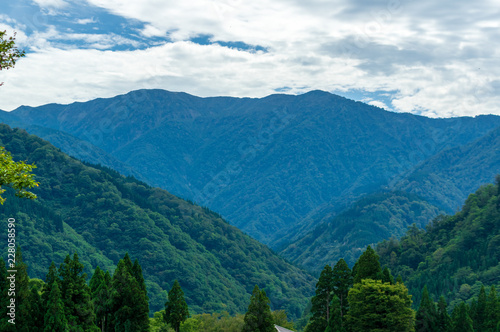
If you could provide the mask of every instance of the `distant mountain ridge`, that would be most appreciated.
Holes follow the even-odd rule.
[[[321,222],[324,212],[338,214],[357,199],[393,184],[391,180],[412,172],[416,166],[448,149],[459,148],[479,139],[500,125],[500,116],[485,115],[472,118],[432,119],[410,114],[394,113],[321,91],[314,91],[298,96],[276,94],[263,98],[198,97],[161,90],[138,90],[117,97],[67,105],[47,105],[39,107],[22,107],[10,113],[0,113],[0,121],[25,128],[48,139],[69,154],[121,170],[127,174],[135,173],[143,180],[217,211],[233,224],[259,240],[275,248],[299,239]],[[461,205],[460,194],[448,202],[437,206]],[[487,175],[482,174],[474,178],[481,182],[470,182],[477,188]],[[71,146],[69,137],[80,145]]]

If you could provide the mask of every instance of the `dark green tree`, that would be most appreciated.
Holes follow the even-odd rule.
[[[63,302],[61,298],[61,293],[57,282],[54,282],[51,288],[51,291],[48,297],[46,311],[44,318],[44,332],[67,332],[69,328],[65,313]]]
[[[94,311],[96,315],[96,325],[103,331],[107,331],[111,330],[110,316],[111,312],[111,278],[109,272],[105,273],[97,266],[89,283],[89,288],[90,286],[92,300],[94,307]]]
[[[260,290],[257,284],[254,288],[251,298],[249,306],[244,318],[244,323],[243,327],[242,332],[275,332],[274,324],[269,303],[270,302],[264,290]]]
[[[360,283],[364,279],[381,280],[381,268],[379,260],[379,257],[373,249],[369,245],[364,253],[361,255],[356,263],[356,269],[354,277],[354,283]]]
[[[437,327],[438,316],[435,303],[431,300],[427,287],[425,285],[422,294],[422,298],[418,310],[416,314],[416,332],[438,332],[440,331]]]
[[[339,322],[343,329],[345,322],[345,317],[347,313],[349,307],[347,298],[349,289],[352,287],[353,283],[352,271],[351,270],[344,259],[340,259],[334,267],[332,271],[333,275],[333,292],[338,300],[339,310],[335,310],[335,312],[331,316],[335,318],[336,326]],[[340,316],[340,321],[336,316],[337,312]],[[333,304],[336,300],[332,302]]]
[[[337,295],[334,295],[330,306],[331,313],[331,317],[328,323],[327,330],[326,328],[325,332],[344,332],[346,331],[345,320],[342,315],[342,309],[340,300]],[[347,296],[346,298],[346,303],[347,301]]]
[[[17,247],[15,255],[15,264],[16,276],[15,280],[16,288],[15,292],[16,304],[16,331],[29,331],[29,317],[31,309],[31,304],[29,300],[31,293],[29,285],[28,266],[23,260],[21,248]]]
[[[32,332],[38,332],[44,330],[44,316],[45,310],[40,295],[35,287],[32,287],[30,293],[29,301],[30,305],[29,311],[29,315],[26,323],[29,331]]]
[[[385,267],[382,272],[382,279],[380,279],[384,282],[387,282],[391,284],[393,284],[395,283],[394,278],[391,273],[389,268],[387,267]]]
[[[473,311],[471,308],[471,318],[473,322],[475,332],[482,332],[486,330],[486,325],[487,317],[486,319],[487,302],[487,298],[485,289],[483,284],[481,287],[476,306]]]
[[[485,327],[487,331],[495,331],[495,332],[500,330],[500,300],[497,296],[496,290],[494,286],[491,286],[488,296],[487,300],[486,311],[486,319],[485,317],[486,322]],[[500,176],[496,178],[500,180]]]
[[[436,325],[437,331],[442,332],[451,332],[452,324],[451,318],[448,313],[447,310],[447,303],[444,297],[445,296],[441,296],[438,303],[437,308],[437,320]]]
[[[165,305],[165,311],[164,318],[165,322],[171,326],[175,331],[175,332],[179,332],[180,324],[186,320],[189,316],[189,312],[187,304],[184,298],[184,293],[178,281],[176,279],[171,289],[168,293],[168,299]]]
[[[469,311],[465,302],[462,302],[454,308],[452,314],[452,331],[457,332],[474,332],[473,323],[472,319],[470,318]]]
[[[14,330],[10,325],[13,325],[7,322],[11,318],[7,314],[9,311],[8,305],[10,304],[10,297],[8,294],[9,286],[10,282],[7,278],[8,274],[4,259],[0,259],[0,315],[1,313],[0,320],[0,331],[9,331],[9,329]]]
[[[306,332],[323,332],[327,328],[330,317],[330,306],[334,292],[334,276],[333,271],[330,265],[326,265],[322,271],[316,286],[315,296],[311,300],[312,305],[311,310],[312,315],[306,329]]]
[[[132,274],[136,279],[138,281],[139,285],[144,293],[146,294],[146,298],[147,296],[147,291],[144,276],[143,278],[142,268],[139,263],[137,259],[136,259],[132,267]]]
[[[68,321],[69,328],[76,331],[81,330],[87,331],[92,330],[96,330],[95,321],[95,316],[90,294],[90,289],[86,282],[86,273],[83,273],[84,265],[80,263],[77,253],[75,253],[72,260],[69,254],[59,268],[60,284],[61,291],[66,317]]]
[[[112,323],[114,331],[121,332],[136,331],[140,332],[149,330],[148,305],[146,296],[136,279],[132,274],[132,265],[127,253],[124,258],[120,260],[114,273],[112,281],[111,302],[111,309]]]
[[[45,284],[43,285],[42,294],[42,302],[45,308],[46,307],[47,307],[48,300],[51,292],[51,290],[55,282],[59,282],[61,280],[59,280],[57,268],[54,262],[52,261],[45,279]]]
[[[400,283],[393,285],[387,283],[383,283],[379,280],[366,279],[362,279],[361,283],[357,283],[350,289],[348,297],[349,303],[349,311],[347,315],[347,325],[352,332],[378,331],[396,331],[401,332],[414,331],[414,313],[411,307],[412,301],[407,289],[404,285]]]

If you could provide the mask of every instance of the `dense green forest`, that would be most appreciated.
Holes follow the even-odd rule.
[[[28,265],[30,277],[44,279],[47,267],[54,261],[58,265],[62,263],[67,255],[77,252],[89,277],[97,265],[111,272],[126,251],[141,262],[149,295],[149,305],[151,314],[163,307],[167,291],[175,279],[179,280],[193,314],[207,312],[227,311],[231,314],[245,311],[247,299],[256,283],[268,291],[273,309],[283,309],[293,318],[301,315],[313,290],[314,280],[310,275],[280,258],[269,249],[227,223],[218,214],[178,198],[161,189],[153,188],[131,177],[125,177],[110,169],[93,165],[86,165],[66,155],[47,142],[18,129],[12,129],[5,125],[0,125],[0,144],[13,154],[14,160],[24,160],[37,166],[34,173],[40,185],[34,192],[39,196],[35,201],[16,199],[11,191],[5,192],[7,200],[0,210],[0,219],[15,218],[19,229],[17,240],[23,249],[25,261]],[[1,232],[0,239],[6,243],[6,232]]]
[[[299,240],[287,246],[280,254],[284,257],[312,271],[318,272],[327,264],[331,264],[342,257],[351,267],[366,247],[377,243],[392,236],[399,238],[405,234],[408,226],[414,224],[422,228],[442,211],[415,195],[399,192],[386,192],[369,195],[353,203],[350,208],[329,220],[320,224],[315,230]]]
[[[426,230],[422,230],[415,226],[408,230],[407,234],[399,240],[393,238],[380,243],[377,248],[382,265],[389,267],[394,274],[400,274],[408,287],[416,302],[419,302],[422,289],[426,284],[429,292],[435,301],[443,294],[452,307],[461,301],[470,302],[471,298],[478,295],[482,286],[496,285],[497,290],[500,286],[500,176],[497,176],[496,184],[485,185],[469,196],[461,210],[452,216],[440,216],[427,226]]]

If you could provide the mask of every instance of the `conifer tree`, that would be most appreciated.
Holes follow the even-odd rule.
[[[331,313],[331,317],[328,323],[328,326],[325,332],[344,332],[346,331],[344,318],[342,316],[342,312],[341,314],[342,309],[340,300],[337,295],[334,295],[330,306]],[[347,303],[347,299],[346,297],[346,301]]]
[[[61,298],[61,293],[58,286],[58,282],[53,282],[50,293],[48,297],[47,302],[46,312],[44,318],[44,332],[66,332],[69,328],[65,313],[63,302]]]
[[[485,319],[486,323],[484,328],[488,331],[500,331],[500,300],[497,296],[496,290],[494,286],[491,286],[487,299]]]
[[[381,268],[379,260],[379,257],[373,249],[369,245],[366,250],[359,258],[356,264],[356,269],[354,277],[354,283],[360,283],[362,279],[381,280]]]
[[[334,277],[332,268],[327,264],[322,271],[316,286],[315,296],[311,300],[312,305],[311,310],[312,315],[306,329],[306,332],[324,332],[328,325],[330,318],[330,305],[334,292]]]
[[[445,296],[441,296],[438,303],[437,308],[437,320],[436,325],[437,331],[442,332],[451,332],[452,321],[447,311],[447,303],[444,297]]]
[[[84,266],[79,261],[77,253],[75,253],[72,260],[68,254],[63,265],[62,263],[58,271],[61,278],[60,283],[61,292],[66,316],[70,330],[78,330],[82,329],[85,331],[92,330],[96,330],[95,321],[95,316],[90,295],[90,289],[86,282],[86,275],[83,271]]]
[[[136,279],[138,281],[139,285],[143,291],[146,295],[147,298],[147,291],[144,277],[143,276],[142,269],[137,259],[136,258],[132,267],[132,274]]]
[[[437,312],[435,304],[430,297],[426,286],[425,285],[422,294],[422,298],[418,310],[416,314],[416,332],[437,332],[441,331],[437,328]]]
[[[1,313],[0,320],[0,331],[9,331],[10,325],[13,325],[8,323],[9,316],[7,316],[8,310],[8,306],[10,302],[10,298],[8,295],[9,283],[9,279],[7,279],[8,274],[5,262],[3,259],[0,259],[0,315]]]
[[[42,300],[36,288],[32,287],[30,292],[29,303],[30,303],[29,314],[27,318],[27,330],[31,332],[40,332],[44,330],[44,315],[45,311],[42,302]]]
[[[387,267],[385,267],[382,272],[381,277],[382,275],[382,279],[380,279],[384,282],[387,282],[391,284],[394,284],[394,278],[391,273],[389,268]]]
[[[15,264],[16,276],[15,280],[16,288],[15,292],[16,304],[16,331],[29,331],[29,316],[31,309],[31,304],[29,300],[31,292],[29,286],[28,267],[23,261],[21,248],[17,247],[15,255]]]
[[[332,314],[333,319],[334,317],[337,325],[339,321],[343,329],[345,322],[345,317],[347,313],[349,307],[347,298],[349,289],[352,287],[353,283],[352,271],[350,269],[344,259],[340,259],[337,263],[333,268],[332,272],[333,276],[333,292],[337,298],[339,307],[339,310],[335,310],[335,313]],[[340,320],[336,318],[336,314],[340,314]]]
[[[452,331],[457,332],[474,332],[473,323],[472,319],[470,317],[467,306],[466,306],[465,302],[462,302],[454,308],[452,314]]]
[[[103,271],[97,266],[91,279],[89,285],[91,292],[92,301],[94,306],[94,311],[96,315],[96,325],[103,331],[107,331],[111,329],[110,319],[111,307],[111,278],[109,272],[103,273]]]
[[[270,302],[264,290],[260,290],[257,284],[254,288],[251,298],[249,306],[244,318],[244,323],[243,327],[242,332],[275,332],[274,324],[269,304]]]
[[[57,268],[54,262],[52,261],[45,279],[45,284],[43,285],[42,294],[42,302],[45,308],[46,306],[47,308],[48,299],[50,295],[54,282],[58,282],[59,278]]]
[[[136,279],[132,274],[132,264],[127,253],[124,258],[119,261],[112,280],[111,301],[111,315],[113,330],[119,332],[131,331],[144,332],[149,330],[148,304],[146,296]]]
[[[471,310],[471,319],[473,320],[474,328],[475,332],[481,332],[485,331],[486,321],[487,299],[485,290],[484,285],[481,287],[476,306],[474,310]]]
[[[179,332],[180,324],[186,320],[189,316],[189,312],[187,304],[184,298],[184,293],[178,281],[175,280],[171,289],[168,293],[168,299],[165,305],[165,311],[164,318],[165,322],[171,326],[175,331],[175,332]]]

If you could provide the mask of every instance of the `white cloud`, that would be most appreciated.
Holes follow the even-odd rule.
[[[75,22],[78,24],[84,25],[89,24],[97,23],[97,20],[93,17],[91,18],[81,19],[77,19]]]
[[[58,9],[66,7],[68,4],[68,3],[62,0],[31,0],[42,8],[58,8]]]
[[[114,52],[104,50],[116,45],[144,46],[127,35],[84,33],[69,33],[58,27],[51,27],[28,37],[36,51],[20,61],[16,69],[5,75],[5,84],[0,90],[0,108],[12,108],[21,103],[36,104],[82,100],[109,96],[140,88],[161,88],[201,95],[264,96],[281,87],[290,87],[289,93],[299,93],[309,89],[321,89],[329,91],[363,90],[371,92],[394,91],[390,108],[401,111],[418,113],[430,116],[453,116],[486,113],[500,114],[498,83],[500,75],[500,34],[497,30],[500,5],[489,1],[476,1],[473,7],[465,0],[448,1],[366,0],[309,1],[287,0],[266,1],[260,0],[191,1],[155,0],[132,1],[116,0],[86,0],[117,15],[145,23],[137,38],[167,37],[173,42],[143,50]],[[188,41],[191,37],[209,35],[212,42],[240,42],[266,47],[266,52],[246,52],[216,45],[201,46]],[[58,43],[71,40],[84,42],[87,51]],[[373,105],[388,108],[382,101],[370,100]],[[37,1],[48,6],[52,3],[62,5],[62,1]],[[34,91],[27,96],[17,86]],[[59,67],[66,75],[63,79],[59,75]]]

